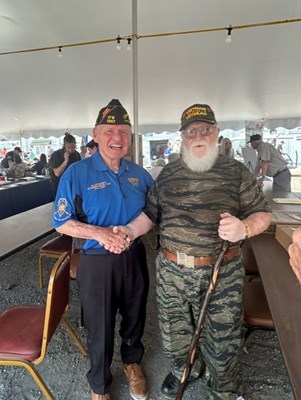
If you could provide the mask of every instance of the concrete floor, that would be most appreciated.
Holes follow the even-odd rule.
[[[245,390],[245,399],[252,400],[293,400],[293,395],[276,335],[274,331],[256,331],[250,335],[240,356],[241,366],[241,377]],[[55,334],[50,344],[46,358],[38,368],[57,400],[90,400],[90,391],[85,375],[89,367],[89,361],[83,357],[62,326]],[[38,249],[49,237],[30,246],[0,263],[0,311],[13,304],[21,303],[42,302],[47,292],[45,288],[41,291],[38,286]],[[160,393],[160,387],[163,380],[169,371],[169,364],[163,353],[158,326],[155,294],[154,261],[156,254],[154,249],[155,238],[152,233],[145,241],[147,247],[151,287],[148,303],[147,314],[147,320],[144,341],[146,351],[143,361],[150,388],[149,400],[161,400],[166,399]],[[25,371],[19,368],[0,367],[0,400],[41,400],[43,396],[29,374]],[[130,400],[127,386],[118,350],[120,343],[117,330],[116,333],[116,349],[112,369],[114,378],[111,390],[112,400]],[[76,281],[71,281],[71,299],[68,319],[84,342],[86,338],[86,330],[79,327],[80,306],[78,301]],[[206,391],[202,380],[198,380],[187,388],[183,399],[195,400],[206,399]],[[49,274],[52,263],[47,261],[45,265],[45,276]]]

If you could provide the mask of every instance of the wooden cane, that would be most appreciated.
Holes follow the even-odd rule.
[[[188,355],[185,368],[183,372],[180,384],[179,391],[177,395],[176,400],[182,400],[182,399],[192,367],[195,361],[197,344],[203,329],[208,308],[212,295],[216,286],[221,266],[224,256],[228,249],[229,245],[229,241],[223,241],[222,247],[213,267],[212,272],[211,280],[208,286],[199,314],[196,328],[190,344]]]

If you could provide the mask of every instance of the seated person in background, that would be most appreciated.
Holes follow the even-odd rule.
[[[179,158],[181,156],[177,153],[171,153],[168,157],[168,163],[169,163]]]
[[[218,137],[218,140],[217,145],[220,150],[221,144],[221,143],[224,137],[221,135]]]
[[[162,158],[160,158],[154,161],[154,165],[150,168],[149,172],[154,180],[155,180],[163,168],[166,164],[165,160]]]
[[[300,227],[294,231],[292,237],[292,243],[289,247],[288,251],[290,258],[290,264],[296,276],[300,283],[301,283],[301,227]]]
[[[170,154],[171,154],[173,150],[172,149],[172,144],[169,142],[168,141],[167,147],[164,151],[164,158],[167,159]]]
[[[82,145],[80,148],[81,151],[80,152],[81,159],[83,159],[87,157],[88,153],[87,154],[87,149],[86,145]]]
[[[37,172],[37,175],[45,175],[45,168],[48,168],[47,159],[45,154],[43,153],[41,153],[39,161],[35,164],[33,165],[32,170]]]
[[[21,178],[25,176],[25,171],[27,167],[28,166],[24,163],[19,155],[16,155],[14,159],[15,161],[11,163],[11,164],[8,170],[7,171],[7,177],[12,178]]]
[[[98,143],[96,143],[92,138],[92,140],[88,142],[86,146],[88,154],[88,156],[89,156],[93,155],[98,148]]]
[[[219,154],[222,154],[231,158],[234,158],[234,150],[232,147],[232,143],[230,139],[228,138],[223,138],[220,145],[219,150]]]
[[[15,161],[15,159],[17,156],[20,157],[20,153],[22,153],[22,151],[20,147],[15,147],[14,150],[7,152],[4,159],[2,159],[1,164],[3,168],[9,168],[11,163]]]

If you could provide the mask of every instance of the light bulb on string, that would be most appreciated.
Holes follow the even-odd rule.
[[[127,40],[127,50],[130,51],[131,51],[131,39],[132,41],[131,37],[128,37]]]
[[[121,38],[118,34],[118,37],[116,38],[117,44],[116,46],[116,50],[119,50],[117,51],[121,50],[121,44],[120,46]]]
[[[231,25],[229,25],[229,27],[227,29],[228,35],[227,33],[226,42],[228,44],[230,44],[232,40],[231,33],[232,33],[232,29],[233,29]]]
[[[58,49],[58,56],[59,58],[63,58],[62,47],[61,45]]]

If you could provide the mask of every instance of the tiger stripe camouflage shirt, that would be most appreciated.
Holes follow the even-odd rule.
[[[261,190],[258,186],[251,172],[239,161],[220,155],[212,168],[206,172],[194,172],[187,168],[182,158],[175,160],[164,167],[148,194],[146,206],[144,211],[149,218],[160,227],[160,245],[173,253],[180,252],[195,256],[207,256],[216,254],[220,249],[222,241],[218,235],[218,229],[221,213],[228,212],[242,220],[256,212],[270,212],[271,210]]]

